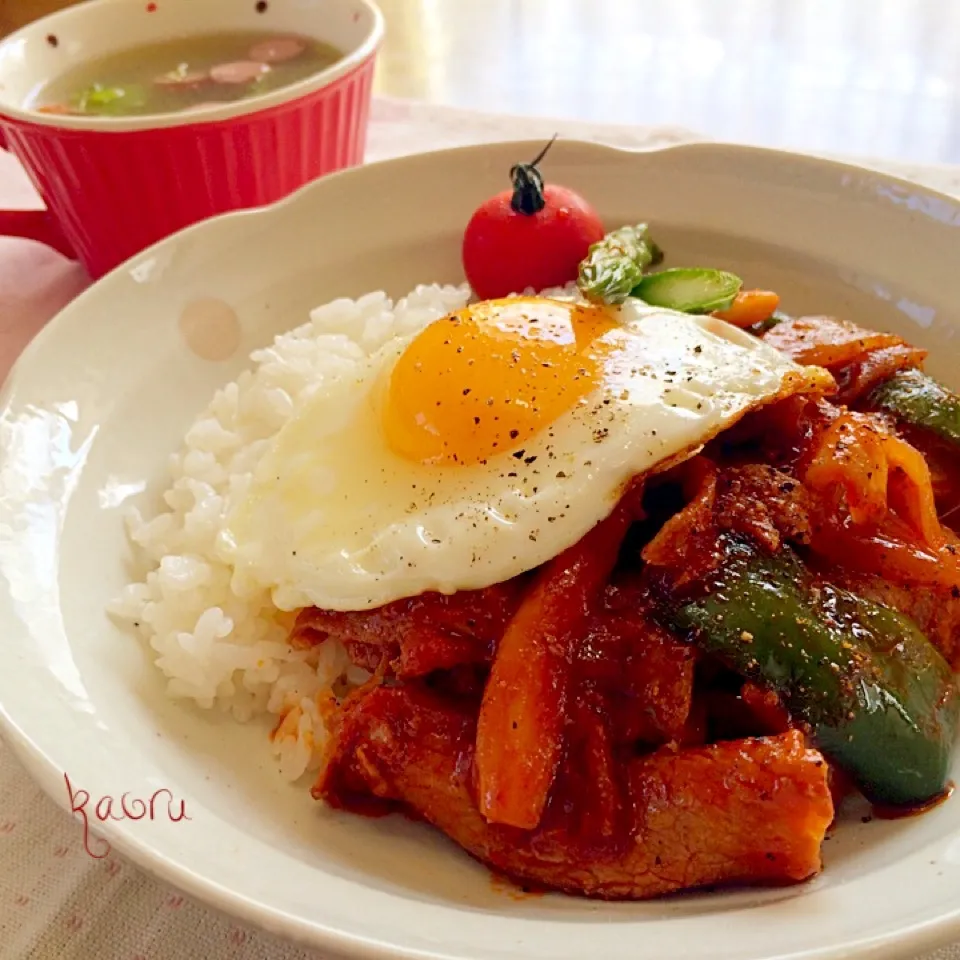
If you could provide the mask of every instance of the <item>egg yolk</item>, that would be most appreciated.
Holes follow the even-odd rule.
[[[472,465],[501,453],[515,450],[596,388],[603,345],[597,341],[617,323],[609,308],[538,298],[509,298],[473,304],[430,325],[411,342],[392,370],[384,410],[384,428],[388,444],[400,456],[423,463]]]

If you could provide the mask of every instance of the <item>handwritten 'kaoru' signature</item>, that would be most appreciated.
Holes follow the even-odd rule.
[[[68,774],[63,773],[72,813],[80,818],[83,829],[83,847],[87,854],[96,859],[102,859],[109,855],[111,848],[108,841],[91,833],[91,817],[98,822],[131,820],[130,821],[166,819],[173,823],[193,819],[187,815],[185,800],[177,800],[168,788],[160,788],[147,798],[134,796],[129,792],[125,792],[118,798],[106,794],[94,800],[87,791],[72,784]]]

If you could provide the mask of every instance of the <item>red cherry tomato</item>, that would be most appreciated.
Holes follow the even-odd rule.
[[[514,187],[489,198],[473,214],[463,235],[462,258],[466,277],[476,295],[482,299],[493,299],[521,292],[528,287],[538,290],[571,282],[576,279],[580,262],[586,257],[589,247],[604,236],[604,227],[597,213],[587,201],[570,189],[550,184],[545,186],[537,166],[548,150],[551,142],[531,164],[517,164],[510,172]]]

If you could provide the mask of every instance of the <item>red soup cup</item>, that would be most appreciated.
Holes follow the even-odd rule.
[[[383,33],[383,17],[371,0],[88,0],[32,24],[0,41],[0,143],[19,158],[47,207],[37,211],[0,211],[0,234],[36,239],[80,260],[95,279],[150,245],[187,225],[220,213],[275,202],[318,176],[360,163],[363,159],[375,61]],[[79,65],[143,44],[222,31],[251,31],[274,39],[296,35],[328,43],[344,55],[330,67],[291,85],[246,99],[204,105],[174,113],[92,118],[44,111],[43,84]],[[268,60],[272,53],[260,49],[255,55]]]

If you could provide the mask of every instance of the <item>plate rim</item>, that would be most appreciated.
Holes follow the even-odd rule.
[[[362,960],[458,960],[453,954],[404,947],[308,922],[281,909],[246,898],[167,857],[158,846],[109,821],[96,830],[111,846],[147,873],[188,893],[199,901],[284,938]],[[343,179],[367,176],[369,170],[452,162],[467,154],[489,154],[506,147],[539,149],[541,141],[505,140],[460,146],[381,160],[320,178],[275,204],[224,214],[183,229],[139,253],[82,292],[44,326],[17,358],[0,388],[0,415],[6,412],[26,371],[62,329],[84,313],[87,301],[101,295],[103,288],[141,263],[223,224],[283,217],[288,209],[296,206],[313,193],[328,190]],[[960,199],[909,180],[854,163],[769,148],[700,141],[676,144],[632,147],[614,146],[572,138],[563,140],[565,150],[589,162],[623,155],[687,153],[706,157],[763,157],[763,162],[801,164],[812,170],[873,177],[877,181],[950,205],[960,221]],[[796,953],[771,953],[769,960],[803,956],[812,960],[839,960],[851,957],[895,958],[904,950],[930,950],[960,935],[960,904],[956,910],[883,935]],[[0,701],[0,736],[34,780],[61,809],[70,811],[63,795],[61,768],[33,742],[27,732]]]

